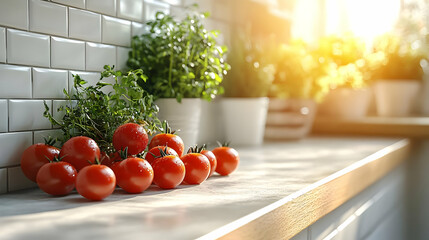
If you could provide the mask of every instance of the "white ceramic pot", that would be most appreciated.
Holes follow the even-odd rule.
[[[261,98],[223,98],[221,101],[221,109],[223,120],[225,139],[231,142],[231,145],[235,146],[258,145],[262,144],[264,135],[265,125],[269,98],[263,97]]]
[[[175,98],[163,98],[156,100],[156,104],[159,108],[158,118],[161,120],[167,120],[172,130],[177,130],[176,134],[180,136],[184,142],[185,146],[185,152],[191,146],[197,144],[199,127],[200,122],[201,108],[201,99],[197,98],[186,98],[182,99],[181,103],[178,103]]]
[[[412,111],[415,107],[420,88],[420,82],[416,80],[380,80],[375,83],[374,88],[376,101],[377,111],[377,115],[385,117],[402,117],[411,115]]]
[[[274,140],[283,140],[300,139],[305,137],[310,133],[316,111],[316,103],[310,99],[279,99],[271,98],[270,100],[267,117],[265,133],[265,139]]]
[[[420,100],[420,109],[421,114],[425,116],[429,116],[429,75],[426,75],[423,83],[422,92]]]
[[[371,99],[371,93],[370,89],[366,88],[358,89],[342,88],[338,88],[330,91],[321,105],[319,109],[321,114],[324,115],[346,119],[357,119],[362,118],[366,116],[369,108],[369,104]]]
[[[203,100],[201,106],[201,114],[200,127],[198,139],[198,145],[206,144],[211,146],[216,145],[216,141],[224,142],[224,138],[222,128],[222,116],[221,112],[220,99],[215,99],[210,102]]]

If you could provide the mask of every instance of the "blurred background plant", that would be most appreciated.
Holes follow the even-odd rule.
[[[277,60],[276,61],[276,71],[274,80],[270,90],[269,97],[282,98],[307,99],[313,99],[319,102],[329,90],[329,83],[325,81],[323,77],[327,75],[330,70],[333,66],[322,59],[320,60],[313,53],[307,44],[301,40],[294,40],[287,44],[282,44],[278,46],[278,51],[276,51]]]
[[[272,46],[269,41],[265,42],[259,42],[256,40],[249,37],[249,31],[239,31],[232,39],[232,43],[231,50],[228,56],[228,62],[231,66],[231,70],[230,70],[222,83],[225,92],[224,97],[231,97],[248,98],[255,97],[267,97],[271,84],[274,80],[275,68],[272,57]]]

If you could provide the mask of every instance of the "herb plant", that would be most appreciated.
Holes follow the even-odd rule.
[[[225,46],[220,46],[216,44],[217,31],[207,31],[202,24],[202,19],[208,17],[208,13],[188,15],[185,19],[178,21],[171,16],[158,11],[155,20],[147,22],[148,32],[141,35],[133,37],[127,65],[130,69],[142,69],[148,77],[148,81],[140,81],[139,84],[144,90],[154,95],[155,98],[176,98],[179,103],[182,98],[201,98],[211,101],[217,94],[221,94],[223,90],[220,84],[229,67],[223,58],[227,50]]]
[[[332,68],[331,64],[325,62],[321,62],[313,53],[306,43],[300,40],[294,40],[287,44],[282,44],[278,47],[277,54],[275,79],[272,84],[269,95],[270,97],[283,98],[306,99],[313,99],[317,101],[321,100],[326,94],[329,91],[330,83],[326,82],[324,78]]]
[[[49,107],[45,104],[45,109],[44,116],[48,118],[52,124],[58,126],[64,133],[63,139],[60,139],[62,143],[75,136],[86,136],[95,140],[102,151],[109,153],[113,152],[112,140],[113,134],[117,127],[128,122],[132,122],[143,124],[149,133],[160,130],[160,122],[156,115],[158,111],[158,107],[154,104],[153,96],[146,91],[139,87],[139,83],[147,81],[147,77],[143,73],[141,69],[130,71],[124,75],[121,71],[116,71],[111,67],[106,65],[101,75],[100,81],[94,86],[84,86],[87,82],[78,75],[74,75],[74,93],[63,90],[68,99],[68,104],[60,107],[58,111],[64,114],[63,119],[56,119],[50,114]],[[115,83],[108,83],[102,79],[112,77]],[[114,90],[106,93],[109,88]]]
[[[271,54],[269,54],[267,45],[255,41],[244,32],[240,32],[233,39],[231,50],[228,60],[231,65],[231,70],[225,78],[222,84],[224,87],[226,97],[242,97],[246,98],[255,97],[267,97],[271,84],[274,79],[275,67],[270,61]]]

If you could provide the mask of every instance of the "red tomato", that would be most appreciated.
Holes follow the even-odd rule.
[[[213,153],[216,157],[217,163],[216,172],[223,176],[228,175],[234,171],[238,166],[239,162],[239,157],[238,153],[235,149],[228,147],[219,147],[212,150]]]
[[[48,163],[52,160],[59,155],[60,151],[58,148],[45,144],[39,143],[31,146],[26,149],[23,153],[21,159],[21,168],[25,176],[31,180],[31,181],[36,182],[36,177],[39,170],[42,166]]]
[[[160,149],[166,153],[167,155],[171,155],[178,156],[177,152],[173,149],[169,147],[168,146],[166,151],[166,146],[156,146],[158,147],[151,148],[148,152],[145,157],[145,160],[149,162],[152,165],[156,159],[157,160],[161,156]]]
[[[128,155],[135,155],[144,151],[148,143],[148,136],[143,126],[135,123],[127,123],[118,127],[115,131],[113,135],[113,139],[112,140],[114,148],[118,151],[128,148]]]
[[[109,167],[113,164],[114,158],[112,158],[106,153],[102,151],[101,150],[100,157],[100,163],[103,165],[105,165]]]
[[[62,161],[68,162],[74,166],[78,172],[79,171],[86,166],[90,165],[90,162],[94,163],[96,159],[100,159],[100,150],[97,144],[93,139],[83,136],[71,137],[67,142],[65,142],[60,152],[60,158],[62,158]]]
[[[205,181],[209,175],[210,171],[210,163],[206,156],[202,154],[198,153],[189,153],[181,157],[181,159],[185,166],[186,171],[184,181],[189,184],[199,184]]]
[[[42,166],[38,172],[37,177],[37,183],[40,189],[49,194],[54,195],[66,195],[74,189],[75,185],[76,178],[77,172],[75,168],[69,163],[59,161],[61,162],[51,162],[46,164]]]
[[[104,165],[90,165],[83,168],[78,172],[76,182],[76,189],[80,195],[88,199],[93,200],[101,200],[107,197],[112,194],[115,188],[116,184],[116,178],[114,172],[108,167]]]
[[[169,133],[162,133],[154,136],[151,141],[149,145],[149,149],[151,149],[157,146],[166,146],[166,145],[174,150],[175,150],[179,157],[183,156],[184,149],[184,145],[183,141],[179,136]]]
[[[201,153],[202,154],[207,157],[210,163],[210,172],[208,177],[212,176],[212,175],[214,172],[217,166],[217,161],[215,156],[212,151],[206,150],[202,150]]]
[[[117,179],[117,184],[128,193],[140,193],[147,189],[151,185],[154,175],[153,170],[150,164],[146,160],[139,158],[135,157],[131,157],[119,162],[114,171]]]
[[[183,163],[178,156],[169,155],[161,158],[154,162],[153,167],[154,174],[154,178],[153,182],[161,188],[166,189],[170,189],[174,188],[180,184],[183,180],[185,176],[185,167]]]

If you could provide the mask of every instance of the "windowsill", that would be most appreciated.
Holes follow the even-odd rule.
[[[388,136],[413,137],[414,138],[429,138],[429,117],[416,116],[412,117],[377,117],[373,116],[355,120],[342,119],[336,118],[319,116],[315,118],[312,131],[316,134],[336,134],[359,135]]]
[[[287,238],[293,236],[358,194],[407,159],[409,148],[409,141],[392,138],[352,137],[313,137],[293,142],[272,142],[260,147],[250,148],[239,148],[241,162],[238,170],[228,177],[215,176],[198,186],[183,185],[174,190],[161,190],[154,186],[142,194],[126,194],[119,190],[102,202],[89,202],[76,193],[65,197],[51,197],[36,189],[0,195],[0,222],[3,236],[7,239],[54,239],[60,236],[71,236],[75,239],[139,239],[192,239],[204,236],[209,239],[215,238],[236,239],[263,238],[270,239],[280,236]]]

